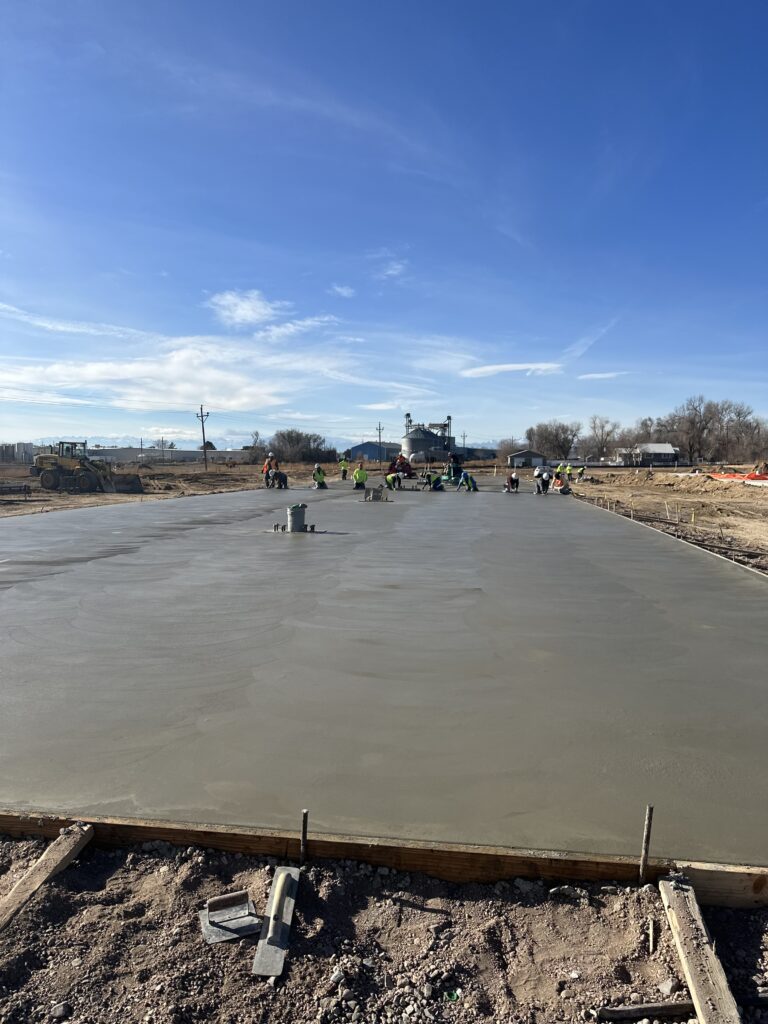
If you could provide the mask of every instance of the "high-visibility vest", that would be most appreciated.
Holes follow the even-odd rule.
[[[353,478],[356,483],[363,483],[367,480],[368,476],[367,471],[364,469],[356,468],[353,473]]]
[[[345,459],[340,459],[339,462],[339,468],[342,469],[348,469],[349,467],[349,462]]]
[[[324,482],[325,474],[324,470],[321,468],[314,471],[313,474],[313,480],[316,482]]]

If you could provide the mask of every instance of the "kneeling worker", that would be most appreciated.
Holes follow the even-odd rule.
[[[366,471],[362,462],[359,462],[353,473],[354,489],[364,489],[368,476],[367,471]]]
[[[315,465],[312,477],[315,489],[327,489],[327,485],[325,481],[325,473],[320,464],[315,464]]]

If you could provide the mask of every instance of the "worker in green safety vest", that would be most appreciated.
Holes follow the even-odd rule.
[[[343,456],[339,459],[338,463],[341,475],[341,480],[344,481],[347,479],[347,475],[349,467],[349,461]]]
[[[354,489],[364,489],[368,476],[367,471],[366,471],[362,462],[359,462],[353,473]]]

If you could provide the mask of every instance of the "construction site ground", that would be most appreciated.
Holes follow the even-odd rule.
[[[247,889],[262,914],[276,862],[196,848],[151,844],[151,849],[85,850],[77,861],[43,887],[0,935],[0,1023],[13,1024],[69,1019],[76,1024],[263,1024],[460,1022],[478,1020],[523,1024],[593,1020],[597,1007],[690,1000],[657,889],[606,884],[559,886],[520,879],[491,886],[457,885],[348,862],[311,863],[300,885],[285,973],[274,984],[252,975],[255,939],[210,946],[203,941],[197,914],[208,898],[239,888]],[[705,909],[705,916],[736,1000],[745,1004],[768,988],[768,910]],[[43,841],[0,839],[0,898],[43,850]],[[757,1024],[768,1019],[767,1010],[744,1007],[743,1020]],[[690,1011],[671,1016],[671,1021],[689,1022]],[[654,952],[649,950],[649,922],[653,922]]]
[[[750,554],[741,561],[768,572],[768,488],[709,478],[706,467],[699,472],[665,469],[590,469],[584,481],[573,484],[576,495],[591,500],[602,500],[621,513],[642,518],[650,525],[697,543],[710,544],[727,557],[731,551],[746,551]],[[0,496],[0,516],[154,500],[262,487],[259,465],[242,465],[231,467],[213,463],[207,473],[202,466],[168,465],[140,468],[145,493],[141,495],[90,494],[78,495],[43,491],[25,466],[0,465],[0,483],[27,483],[33,491],[27,499],[21,495]],[[506,468],[488,462],[471,465],[483,489],[502,489]],[[306,486],[311,482],[311,464],[286,465],[291,485]],[[521,487],[532,489],[532,470],[520,470]],[[337,466],[327,465],[328,481],[338,481]],[[372,483],[382,480],[375,465],[369,467]],[[752,468],[746,465],[735,469],[746,472]]]
[[[0,806],[292,828],[300,807],[309,806],[315,830],[607,853],[635,852],[646,802],[657,805],[653,852],[665,856],[762,864],[765,835],[756,807],[768,806],[764,630],[768,579],[653,531],[561,495],[401,491],[390,502],[364,503],[359,493],[335,483],[325,492],[254,490],[6,519],[0,536],[0,610],[5,632],[0,699]],[[305,501],[316,534],[276,534],[288,501]]]

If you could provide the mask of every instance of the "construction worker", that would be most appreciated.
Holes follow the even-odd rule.
[[[388,490],[393,490],[401,486],[399,474],[396,472],[389,472],[385,477],[386,486]]]
[[[441,475],[438,473],[433,473],[426,469],[422,474],[423,481],[422,490],[427,489],[431,491],[444,491],[444,489]]]
[[[555,468],[554,476],[555,480],[560,480],[564,471],[564,466],[562,462]]]
[[[459,483],[456,489],[457,491],[461,490],[463,486],[466,486],[467,492],[477,492],[478,490],[477,484],[474,478],[466,470],[461,472]]]
[[[262,470],[262,474],[264,478],[264,484],[267,488],[274,486],[273,471],[280,469],[273,452],[269,452],[264,463]]]
[[[347,475],[349,467],[349,462],[345,456],[343,456],[339,459],[338,463],[341,475],[341,480],[344,481],[347,479]]]
[[[572,466],[569,462],[565,469],[566,479],[569,485],[572,481],[573,471]]]
[[[540,483],[540,493],[546,495],[548,492],[550,484],[550,476],[549,471],[545,469],[541,474]]]
[[[359,462],[353,473],[354,489],[364,489],[368,476],[367,471],[365,470],[363,462]]]
[[[508,493],[516,493],[519,488],[519,478],[517,473],[514,471],[507,476],[506,482],[504,490]]]
[[[327,485],[325,481],[325,472],[319,464],[315,464],[312,478],[314,482],[314,489],[327,489]]]
[[[577,476],[577,477],[579,481],[583,480],[585,473],[585,466],[581,466],[578,471]]]

